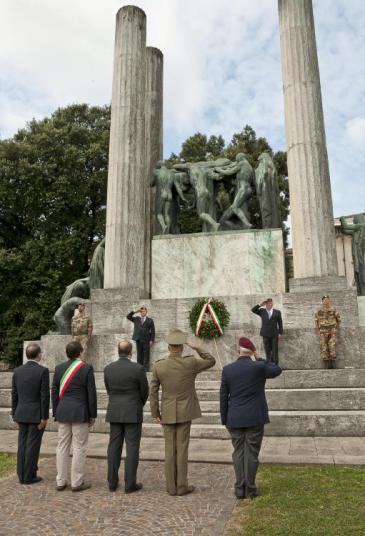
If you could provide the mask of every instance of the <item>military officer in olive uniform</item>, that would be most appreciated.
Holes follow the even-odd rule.
[[[85,354],[87,345],[91,338],[92,334],[93,327],[92,322],[90,316],[86,314],[85,308],[85,304],[81,302],[78,305],[78,309],[79,313],[72,318],[71,325],[71,332],[73,340],[76,340],[80,342],[83,348]]]
[[[322,305],[315,315],[315,321],[316,329],[320,339],[320,344],[321,358],[324,360],[325,368],[334,368],[336,357],[336,351],[337,333],[340,326],[340,316],[334,307],[331,306],[329,296],[326,295],[322,297]]]
[[[170,495],[184,495],[194,491],[194,486],[189,486],[187,479],[188,455],[191,421],[201,416],[199,403],[195,388],[195,379],[197,374],[214,366],[215,360],[211,354],[200,349],[187,342],[187,334],[175,328],[166,338],[168,345],[169,354],[167,358],[158,361],[154,364],[150,389],[150,404],[152,417],[156,419],[163,427],[165,440],[165,472],[167,491]],[[184,344],[196,351],[201,359],[197,358],[192,355],[183,355]],[[158,392],[161,384],[162,391],[162,404],[160,409]]]

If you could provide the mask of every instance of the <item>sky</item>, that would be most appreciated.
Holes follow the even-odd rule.
[[[247,124],[251,125],[259,136],[265,136],[274,150],[286,150],[277,1],[273,0],[136,0],[135,4],[147,13],[147,44],[161,49],[164,54],[164,152],[166,157],[179,150],[182,142],[197,131],[207,134],[222,134],[227,142]],[[0,138],[8,138],[33,118],[41,119],[63,105],[85,102],[94,105],[108,104],[111,99],[112,67],[116,11],[124,4],[116,0],[0,0]],[[365,1],[359,0],[313,0],[334,208],[335,217],[365,211]]]

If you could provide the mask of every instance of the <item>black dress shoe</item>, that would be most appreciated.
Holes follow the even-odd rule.
[[[253,499],[257,498],[257,497],[261,496],[261,492],[259,490],[255,490],[257,491],[251,493],[247,495],[248,498]]]
[[[29,481],[24,481],[23,483],[26,485],[30,485],[41,482],[43,480],[42,477],[36,476],[33,480]]]
[[[118,484],[116,485],[109,485],[109,491],[111,492],[115,492],[117,489],[119,485]]]
[[[127,494],[131,493],[136,492],[142,489],[143,487],[142,483],[136,483],[135,485],[129,488],[125,488],[125,493]]]

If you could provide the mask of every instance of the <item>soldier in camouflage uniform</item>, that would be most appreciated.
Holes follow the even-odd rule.
[[[329,296],[326,295],[322,297],[322,305],[315,315],[315,322],[318,335],[319,333],[321,357],[324,360],[325,368],[334,368],[336,356],[336,351],[337,333],[340,326],[340,316],[336,309],[330,305]]]
[[[86,314],[85,309],[85,303],[78,303],[78,309],[79,313],[72,318],[71,325],[71,332],[73,340],[79,341],[83,348],[85,354],[87,345],[87,344],[91,337],[93,328],[92,323],[90,316]]]

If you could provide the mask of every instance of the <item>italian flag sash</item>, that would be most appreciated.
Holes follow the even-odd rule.
[[[75,359],[71,364],[66,370],[63,375],[61,379],[60,384],[59,396],[58,397],[60,401],[61,399],[65,393],[70,383],[76,374],[86,363],[80,359]]]
[[[199,336],[201,331],[202,326],[204,317],[207,312],[209,313],[214,323],[220,334],[221,335],[223,335],[223,329],[221,325],[217,315],[211,303],[206,303],[202,308],[201,312],[198,319],[195,332],[196,336]]]

